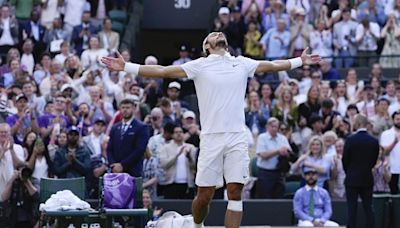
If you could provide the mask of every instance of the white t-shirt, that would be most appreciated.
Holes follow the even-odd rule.
[[[182,154],[178,156],[176,164],[176,171],[175,178],[174,182],[179,184],[188,183],[187,168],[188,168],[186,164],[187,160],[187,158],[185,154],[183,152]],[[182,147],[181,145],[179,148],[178,146],[178,151],[180,151]]]
[[[34,169],[32,175],[32,177],[37,178],[39,180],[43,177],[48,177],[48,167],[47,162],[45,157],[44,156],[39,159],[40,158],[36,158]]]
[[[202,129],[202,134],[233,132],[240,132],[245,131],[244,100],[247,84],[247,78],[253,77],[259,62],[242,56],[234,57],[227,53],[223,56],[211,54],[206,58],[200,58],[182,65],[181,66],[189,78],[194,81],[197,94],[200,114],[200,121]]]
[[[400,174],[400,143],[398,142],[390,153],[389,156],[389,162],[390,170],[392,174]],[[381,134],[380,143],[382,147],[387,147],[391,145],[394,141],[396,136],[396,132],[393,126],[392,128],[385,131]]]
[[[3,192],[5,189],[6,185],[12,176],[13,174],[14,168],[11,153],[9,150],[4,153],[4,155],[0,161],[0,202],[3,201],[1,196]],[[20,145],[16,144],[14,144],[14,150],[19,160],[24,161],[25,161],[25,154],[23,149]]]

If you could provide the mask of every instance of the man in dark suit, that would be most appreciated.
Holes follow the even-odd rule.
[[[90,11],[84,11],[82,15],[82,24],[74,27],[73,30],[72,34],[71,41],[74,45],[75,50],[77,55],[81,55],[81,53],[85,50],[89,48],[89,40],[91,35],[97,34],[98,30],[94,25],[90,23],[91,15],[90,16]]]
[[[35,59],[38,59],[46,48],[47,46],[45,42],[44,43],[44,38],[46,34],[46,28],[42,25],[41,25],[39,21],[40,17],[40,13],[35,10],[31,12],[31,17],[29,21],[25,23],[20,25],[20,31],[21,29],[20,36],[20,40],[22,41],[27,39],[28,38],[32,40],[34,44],[33,55]]]
[[[354,126],[357,132],[348,138],[344,146],[343,158],[342,159],[344,169],[346,173],[345,185],[346,187],[346,195],[348,211],[347,226],[349,228],[356,228],[357,209],[358,197],[361,197],[366,219],[366,223],[364,227],[370,228],[374,228],[374,217],[372,209],[372,199],[373,183],[372,169],[376,163],[379,153],[379,141],[368,133],[367,130],[368,120],[366,116],[359,114],[355,117]]]
[[[120,173],[124,172],[136,177],[141,177],[142,175],[144,153],[146,149],[149,138],[147,126],[134,118],[134,113],[137,107],[137,103],[131,99],[125,99],[121,101],[119,109],[124,119],[119,123],[113,126],[110,133],[110,137],[107,150],[108,161],[113,173]]]

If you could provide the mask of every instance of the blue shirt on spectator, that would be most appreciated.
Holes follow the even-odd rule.
[[[327,191],[323,188],[316,186],[312,188],[307,185],[296,191],[293,201],[294,212],[296,217],[300,220],[307,221],[311,221],[315,219],[319,219],[323,223],[329,220],[332,214],[331,200]],[[309,215],[310,207],[310,201],[311,191],[313,191],[314,205],[314,216]]]
[[[325,172],[323,173],[319,173],[317,183],[318,186],[322,188],[323,186],[324,188],[324,182],[330,179],[330,171],[332,164],[332,158],[333,157],[324,155],[317,158],[314,157],[309,155],[304,161],[302,165],[301,164],[302,170],[302,174],[304,174],[304,171],[306,167],[304,166],[304,162],[308,162],[319,166],[324,168]]]
[[[264,44],[267,47],[265,55],[267,59],[275,59],[283,57],[288,56],[289,45],[290,39],[290,33],[287,31],[279,32],[276,28],[272,28],[263,35],[260,41],[260,43]]]

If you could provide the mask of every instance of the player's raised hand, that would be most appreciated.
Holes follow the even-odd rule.
[[[101,60],[101,61],[109,70],[118,71],[123,71],[125,66],[125,61],[120,53],[117,50],[117,58],[111,57],[103,57]]]
[[[302,58],[303,65],[310,65],[317,64],[321,61],[321,57],[319,55],[315,54],[307,54],[307,53],[309,49],[308,46],[303,52],[301,56],[301,60]]]

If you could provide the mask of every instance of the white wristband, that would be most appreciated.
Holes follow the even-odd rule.
[[[291,66],[290,70],[291,68],[291,70],[302,66],[303,64],[301,57],[297,57],[297,58],[288,59],[289,63],[290,62]]]
[[[139,64],[131,63],[125,63],[124,71],[128,73],[134,74],[135,76],[139,74],[139,69],[140,65]]]

